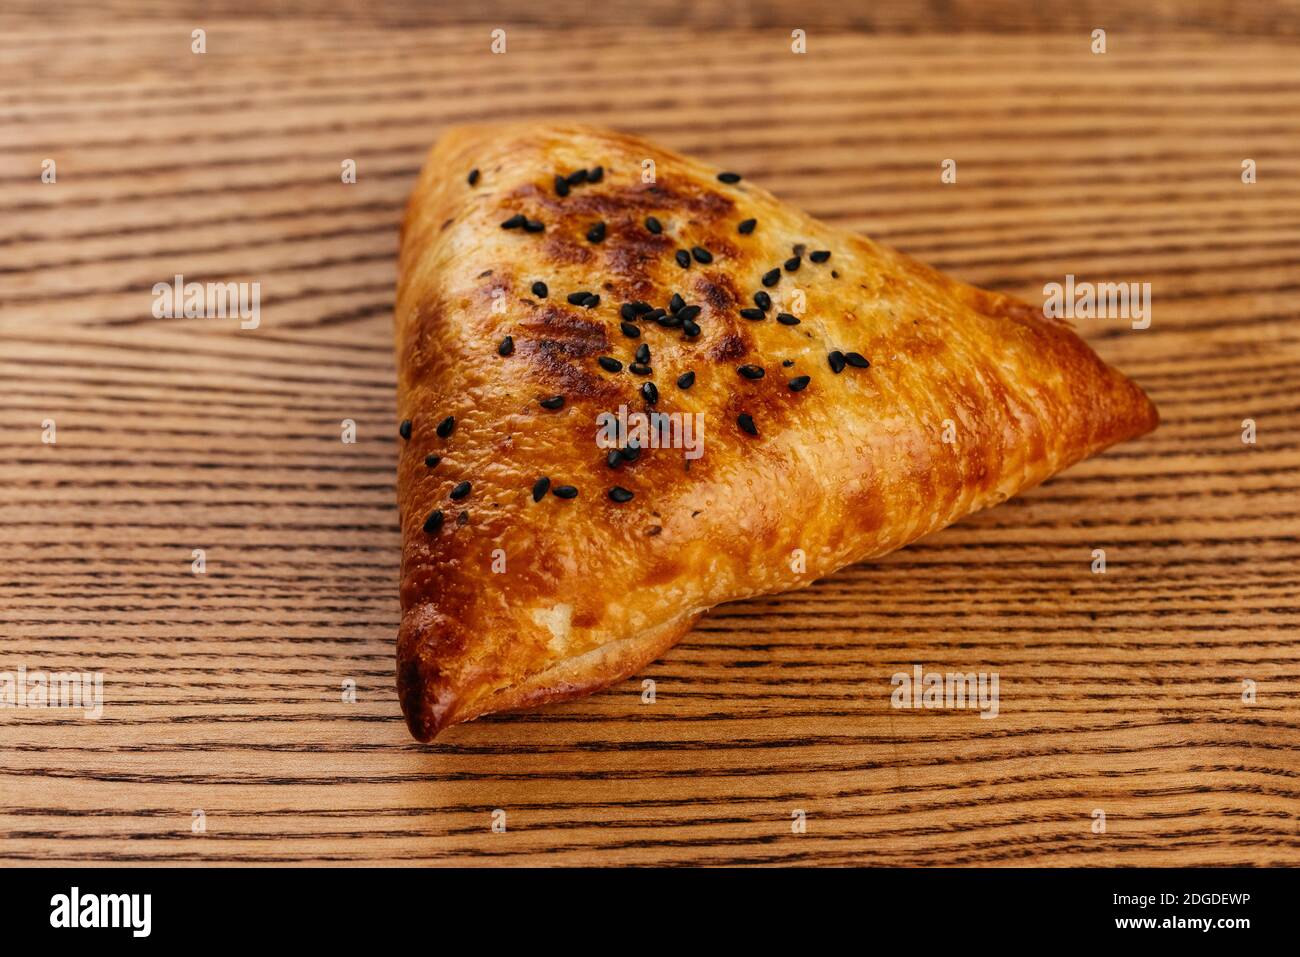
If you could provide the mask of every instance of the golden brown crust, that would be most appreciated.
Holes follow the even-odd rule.
[[[893,250],[817,222],[749,183],[721,184],[715,170],[632,137],[571,124],[455,128],[438,140],[410,200],[403,224],[396,318],[399,414],[413,424],[399,463],[403,561],[397,685],[412,734],[425,741],[457,721],[591,693],[638,670],[678,640],[705,610],[722,602],[803,586],[849,563],[886,553],[980,508],[1002,501],[1087,456],[1156,427],[1156,409],[1138,387],[1102,362],[1066,325],[1019,301],[957,282]],[[704,453],[689,463],[681,448],[652,448],[611,470],[595,440],[598,413],[649,408],[639,389],[648,380],[659,388],[657,411],[704,414]],[[673,291],[700,308],[698,338],[639,319],[640,338],[621,335],[619,306],[638,299],[665,308]],[[769,288],[759,278],[791,257],[795,246],[832,253],[828,262],[802,261]],[[553,176],[599,164],[605,176],[557,196]],[[575,500],[530,495],[538,476],[579,488]],[[832,372],[826,355],[835,349],[867,356],[871,368]],[[739,316],[760,289],[781,300],[756,322]],[[651,375],[635,376],[625,368],[642,342],[652,349]],[[713,262],[678,266],[674,253],[697,245],[709,251]],[[796,286],[806,301],[798,326],[777,323],[777,311],[794,311]],[[517,212],[544,225],[542,233],[499,226]],[[593,309],[568,304],[565,296],[580,289],[600,294]],[[434,509],[444,512],[444,526],[430,535],[423,526]],[[617,484],[636,496],[620,505],[605,494]],[[598,220],[607,224],[604,241],[591,242],[586,233]],[[674,383],[686,371],[696,372],[695,386],[683,392]],[[736,373],[742,363],[765,369],[757,381]],[[538,400],[563,394],[564,408],[547,411]],[[436,425],[454,415],[455,432],[440,437]],[[810,375],[806,390],[790,391],[789,378]],[[739,414],[751,415],[759,435],[741,430]],[[601,355],[623,362],[621,372],[601,368]],[[452,500],[451,489],[467,480],[470,495]],[[752,216],[759,226],[746,236],[736,226]],[[654,161],[654,183],[642,182],[646,160]],[[538,279],[550,288],[545,300],[530,291]],[[514,352],[500,356],[497,345],[509,334]],[[651,214],[664,224],[659,235],[644,226]]]

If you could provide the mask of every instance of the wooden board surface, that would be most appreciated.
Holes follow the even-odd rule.
[[[1044,15],[1043,6],[948,4],[949,20],[890,3],[838,20],[828,4],[763,4],[733,21],[721,6],[562,5],[552,20],[521,4],[468,8],[386,2],[266,17],[261,5],[227,0],[206,17],[178,5],[7,5],[0,36],[0,667],[103,672],[103,718],[39,709],[0,709],[0,861],[12,862],[593,864],[728,863],[1012,865],[1300,863],[1300,305],[1300,78],[1295,5],[1206,6],[1193,18],[1171,3]],[[1160,430],[903,551],[794,593],[720,608],[644,676],[657,683],[654,704],[643,703],[641,677],[574,704],[457,727],[431,748],[410,741],[392,687],[398,568],[391,314],[399,211],[429,144],[454,121],[565,117],[619,126],[730,167],[830,221],[900,247],[967,280],[1040,302],[1046,281],[1150,281],[1154,322],[1141,332],[1116,319],[1079,323],[1099,352],[1145,386],[1164,414]],[[151,286],[180,272],[189,279],[261,282],[262,322],[153,319]],[[1000,714],[891,708],[891,675],[917,666],[1000,675]],[[1105,56],[1089,53],[1091,26],[1111,27]],[[507,30],[507,54],[491,54],[489,29]],[[789,51],[802,12],[809,53]],[[958,160],[958,184],[939,182],[945,158]],[[193,28],[207,30],[207,54],[189,52]],[[358,183],[339,182],[345,158],[357,160]],[[191,574],[192,549],[206,550],[206,575]],[[1244,158],[1258,161],[1258,183],[1241,182]],[[340,442],[341,420],[357,422],[356,444]],[[57,183],[41,183],[42,160],[56,160]],[[1258,441],[1242,443],[1242,420],[1255,420]],[[43,443],[43,420],[55,420],[58,444]]]

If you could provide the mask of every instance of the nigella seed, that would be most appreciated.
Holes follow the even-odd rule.
[[[437,455],[431,454],[426,456],[425,463],[426,467],[433,468],[437,466],[441,461],[441,457]]]
[[[635,358],[637,362],[648,364],[651,360],[651,352],[648,343],[642,343],[637,349],[635,353]]]
[[[543,408],[550,410],[559,410],[565,405],[565,396],[557,394],[551,397],[538,401]]]
[[[523,227],[528,221],[526,217],[522,214],[516,214],[500,224],[502,229],[513,229]]]
[[[679,376],[676,382],[677,387],[682,390],[687,390],[691,388],[695,382],[696,376],[695,371],[689,371]]]
[[[791,367],[795,364],[793,360],[787,359],[782,361],[782,366],[787,368]]]
[[[801,257],[797,255],[786,260],[783,267],[789,272],[795,272],[800,268],[801,262]]]
[[[781,324],[789,326],[792,326],[800,324],[800,320],[795,316],[788,313],[782,312],[777,314],[777,321]]]
[[[631,463],[637,461],[641,453],[641,448],[639,444],[634,441],[629,441],[627,445],[620,453],[624,461]]]
[[[747,235],[753,232],[757,224],[755,217],[741,221],[738,225],[738,231],[740,234]]]
[[[691,260],[690,255],[685,249],[678,249],[675,254],[675,258],[680,267],[684,269],[689,268]]]
[[[569,294],[567,298],[568,303],[574,305],[582,305],[588,298],[592,296],[592,292],[586,290]]]
[[[771,307],[772,301],[770,297],[766,292],[759,290],[753,294],[753,300],[757,306],[765,312]]]
[[[595,308],[600,303],[600,296],[596,294],[592,294],[587,296],[585,300],[583,300],[582,304],[585,308],[590,309]]]
[[[428,534],[433,535],[438,533],[443,526],[445,518],[444,513],[440,510],[435,510],[429,515],[424,524],[424,531]]]
[[[828,363],[833,372],[837,374],[841,373],[845,367],[846,363],[846,358],[841,351],[835,350],[828,354]]]
[[[683,320],[680,314],[674,315],[663,314],[655,318],[656,322],[665,328],[674,328],[680,326]]]
[[[609,490],[608,497],[613,501],[620,504],[625,503],[633,499],[634,493],[620,486],[615,486]]]
[[[797,243],[792,246],[792,252],[797,256],[803,256],[806,250],[806,245],[802,243]]]
[[[533,283],[531,290],[534,296],[544,299],[548,297],[549,291],[547,284],[541,281],[538,281]]]
[[[809,254],[810,261],[817,263],[824,263],[830,258],[831,254],[829,250],[818,250]]]
[[[620,314],[623,319],[630,322],[637,317],[636,309],[632,303],[625,303],[620,306]]]
[[[717,179],[723,183],[732,184],[737,183],[742,179],[741,175],[733,172],[722,172],[717,175]]]
[[[763,275],[761,281],[764,286],[769,288],[775,286],[779,281],[781,273],[779,268],[774,268]]]
[[[592,226],[588,232],[586,237],[590,243],[601,243],[606,237],[606,224],[602,221]]]
[[[545,228],[542,222],[535,220],[526,220],[523,226],[524,230],[530,233],[538,233],[543,232]]]
[[[568,196],[570,191],[570,187],[565,177],[555,174],[554,181],[555,191],[558,196],[563,197]]]
[[[695,323],[689,320],[683,320],[682,325],[683,333],[689,338],[693,338],[699,335],[701,331],[700,327]]]
[[[856,368],[869,368],[870,362],[863,356],[859,353],[855,352],[850,352],[844,355],[847,364]]]
[[[455,486],[450,493],[451,500],[461,500],[469,495],[472,487],[470,481],[462,481]]]
[[[677,314],[686,304],[683,298],[678,293],[674,293],[670,300],[669,311],[674,314]]]
[[[469,173],[467,179],[468,185],[474,186],[478,183],[480,176],[480,170],[477,168],[473,168]]]
[[[762,367],[749,364],[738,366],[737,370],[740,375],[748,379],[755,380],[763,378],[766,372]]]
[[[500,356],[505,357],[511,355],[514,350],[514,342],[512,336],[508,335],[502,339],[497,350]]]
[[[739,314],[744,318],[753,321],[761,320],[765,318],[765,314],[761,308],[750,308],[739,309]]]
[[[676,314],[678,318],[684,321],[692,321],[698,317],[702,311],[702,307],[697,304],[683,306]]]
[[[648,231],[657,235],[662,233],[662,225],[656,217],[652,216],[648,216],[645,220],[645,225]]]
[[[622,452],[618,449],[610,449],[607,454],[606,461],[607,466],[612,469],[617,469],[623,460]]]
[[[618,360],[612,357],[606,356],[600,356],[597,361],[605,370],[613,373],[620,372],[624,365]]]
[[[696,261],[702,264],[707,264],[712,262],[713,258],[712,254],[705,248],[698,246],[693,246],[691,252]]]
[[[623,335],[629,338],[639,338],[641,334],[640,329],[630,322],[625,321],[620,323],[620,328]]]
[[[588,180],[588,171],[585,169],[580,169],[568,175],[566,179],[567,184],[571,186],[582,184]]]
[[[456,425],[456,420],[454,416],[448,416],[437,425],[436,430],[436,434],[441,438],[446,439],[454,432]]]
[[[637,315],[641,315],[653,311],[653,307],[649,303],[639,300],[631,303],[633,311]]]
[[[659,396],[657,388],[653,382],[645,382],[641,389],[641,394],[647,404],[653,405],[657,403]]]
[[[747,413],[740,413],[737,418],[737,423],[740,428],[747,433],[754,436],[758,436],[758,430],[751,416]]]
[[[651,374],[651,369],[648,365],[634,362],[628,366],[628,370],[634,374],[643,376]]]
[[[399,428],[399,433],[402,438],[409,441],[412,431],[412,421],[408,419],[401,422]]]
[[[802,391],[807,387],[810,382],[810,376],[806,375],[802,375],[789,380],[788,385],[789,391],[798,392]]]
[[[596,166],[589,170],[587,174],[587,182],[591,184],[599,183],[603,178],[603,166]]]
[[[553,494],[562,499],[572,499],[577,497],[578,493],[578,489],[571,485],[563,485],[554,487]]]
[[[534,502],[539,502],[549,489],[551,484],[549,477],[538,477],[532,488],[532,495]]]

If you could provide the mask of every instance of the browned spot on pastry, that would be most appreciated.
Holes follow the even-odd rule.
[[[708,352],[709,358],[719,362],[729,362],[743,357],[748,354],[750,348],[745,338],[733,331],[726,333],[711,344]]]

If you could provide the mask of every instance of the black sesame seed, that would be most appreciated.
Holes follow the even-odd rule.
[[[824,263],[830,258],[831,254],[829,250],[818,250],[809,254],[810,261],[817,263]]]
[[[781,275],[779,268],[774,268],[763,275],[761,279],[763,285],[770,288],[778,283]]]
[[[810,376],[806,375],[802,375],[789,380],[788,385],[789,391],[799,392],[804,390],[810,382]]]
[[[832,270],[831,273],[832,278],[838,279],[840,275],[837,270]]]
[[[741,175],[733,172],[722,172],[717,175],[717,179],[724,183],[731,184],[738,183],[742,179]]]
[[[622,371],[623,365],[620,361],[612,357],[606,356],[600,356],[597,361],[605,370],[614,373]]]
[[[634,441],[629,441],[626,447],[620,453],[622,458],[629,463],[634,462],[640,457],[641,451],[641,446]]]
[[[586,237],[590,243],[601,243],[606,238],[606,224],[602,221],[592,226],[589,230]]]
[[[587,299],[593,295],[590,291],[581,291],[569,294],[567,298],[568,303],[574,305],[582,305]]]
[[[411,420],[407,419],[402,421],[399,426],[399,433],[402,438],[409,441],[412,431],[412,425]]]
[[[629,338],[636,338],[640,337],[641,333],[639,328],[630,322],[624,321],[620,323],[620,328],[623,335]]]
[[[696,261],[702,264],[707,264],[712,262],[713,258],[712,254],[705,248],[698,246],[693,246],[691,252]]]
[[[503,338],[497,349],[500,356],[505,357],[511,355],[514,350],[514,342],[512,336],[508,335]]]
[[[588,180],[588,171],[585,169],[581,169],[569,174],[566,178],[567,184],[571,186],[582,184]]]
[[[435,510],[429,515],[424,524],[424,531],[428,534],[432,535],[436,534],[441,530],[445,518],[444,513],[440,510]]]
[[[684,335],[689,338],[693,338],[700,335],[701,329],[695,322],[688,320],[683,320],[682,327]]]
[[[754,436],[758,436],[758,431],[752,418],[748,413],[741,413],[737,418],[737,423],[740,428],[747,433]]]
[[[691,321],[697,318],[702,313],[702,308],[698,303],[685,306],[676,313],[677,317],[684,321]]]
[[[539,502],[550,488],[550,478],[544,476],[537,479],[532,488],[532,495],[534,502]]]
[[[777,316],[777,321],[781,324],[789,326],[792,326],[800,324],[800,320],[790,313],[780,312]]]
[[[645,382],[641,388],[641,394],[647,404],[653,405],[658,402],[659,394],[657,388],[653,382]]]
[[[680,326],[683,320],[680,314],[675,315],[671,315],[665,314],[655,316],[655,321],[665,328],[674,328]]]
[[[624,459],[620,449],[610,449],[607,454],[606,461],[607,466],[612,469],[618,468]]]
[[[578,493],[578,489],[571,485],[563,485],[554,487],[553,494],[562,499],[572,499],[577,497]]]
[[[528,220],[524,223],[523,227],[526,232],[533,233],[538,233],[543,232],[545,228],[542,222],[535,220]]]
[[[870,362],[863,356],[859,353],[855,352],[850,352],[845,355],[845,359],[848,365],[858,368],[870,368]]]
[[[542,400],[538,403],[544,408],[551,410],[559,410],[565,405],[565,397],[558,394]]]
[[[653,311],[653,307],[649,303],[639,300],[632,303],[632,307],[635,314],[640,315]]]
[[[599,183],[603,178],[603,166],[597,166],[590,169],[587,174],[587,182],[591,184]]]
[[[554,178],[554,185],[556,194],[561,197],[567,196],[570,191],[570,187],[565,177],[556,174]]]
[[[772,303],[771,297],[765,291],[759,290],[753,294],[753,300],[757,306],[765,312],[771,307]]]
[[[787,359],[782,361],[782,366],[787,368],[791,367],[795,364],[793,360]]]
[[[690,255],[686,250],[680,249],[675,252],[675,258],[680,267],[684,269],[690,267]]]
[[[649,375],[652,371],[648,365],[634,362],[628,366],[628,370],[634,374],[639,375]]]
[[[645,225],[648,231],[657,235],[662,233],[662,225],[656,217],[652,216],[648,216],[645,220]]]
[[[695,371],[689,371],[679,376],[675,383],[679,389],[686,390],[691,388],[695,382],[696,376]]]
[[[454,416],[448,416],[437,425],[436,430],[437,436],[444,439],[448,438],[454,431],[456,426],[456,420]]]
[[[757,220],[752,218],[741,221],[738,225],[738,233],[746,235],[751,234],[754,230],[757,224]]]
[[[595,308],[600,303],[600,296],[596,294],[591,294],[586,297],[581,304],[585,308],[590,309]]]
[[[635,353],[636,362],[648,364],[651,360],[651,352],[648,343],[642,343],[637,349]]]
[[[441,462],[441,457],[437,455],[431,454],[426,456],[425,463],[426,467],[432,468],[437,466]]]
[[[738,366],[737,370],[740,375],[748,379],[755,380],[763,378],[765,374],[765,370],[762,367],[750,364]]]
[[[783,267],[789,272],[795,272],[800,268],[801,262],[801,257],[797,255],[786,260]]]
[[[738,311],[743,318],[754,321],[765,319],[765,314],[762,309],[756,308],[745,308]]]
[[[842,372],[846,364],[846,358],[841,351],[835,350],[828,354],[828,362],[830,367],[834,373],[838,374]]]
[[[522,214],[516,214],[500,224],[502,229],[513,229],[523,227],[528,221],[526,217]]]
[[[637,316],[636,309],[632,303],[623,303],[620,307],[620,314],[623,320],[630,321],[634,320]]]
[[[453,500],[459,500],[464,498],[470,494],[472,487],[470,481],[462,481],[455,486],[450,493],[449,497]]]
[[[538,281],[533,283],[531,290],[534,296],[544,299],[548,297],[549,291],[547,284],[541,281]]]
[[[620,486],[615,486],[609,490],[608,497],[616,503],[625,503],[633,499],[634,493]]]
[[[670,300],[669,311],[674,314],[677,314],[686,304],[683,298],[678,293],[674,293]]]
[[[480,170],[477,168],[473,168],[468,175],[467,181],[470,186],[475,186],[479,180],[480,176]]]

